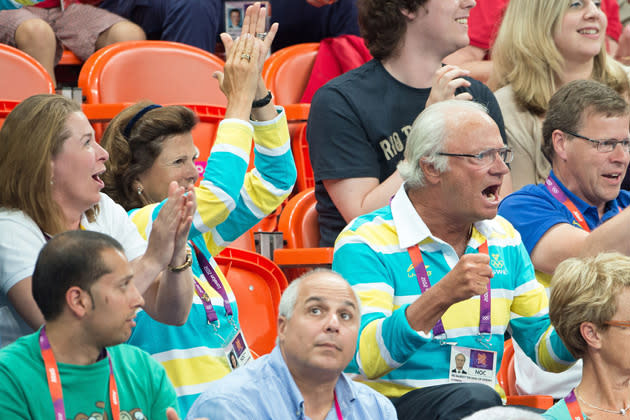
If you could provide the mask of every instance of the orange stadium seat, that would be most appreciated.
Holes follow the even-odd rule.
[[[217,81],[211,76],[215,71],[223,69],[224,63],[220,58],[204,50],[184,44],[166,41],[129,41],[112,44],[95,52],[84,64],[79,77],[79,86],[83,91],[87,103],[136,102],[141,99],[148,99],[158,103],[176,103],[226,105],[226,99],[220,90]]]
[[[272,91],[276,104],[282,105],[295,104],[299,103],[303,93],[308,83],[320,43],[305,43],[303,44],[298,44],[284,48],[273,53],[265,62],[262,75],[268,88]]]
[[[279,223],[279,228],[284,234],[285,241],[288,248],[311,248],[318,247],[320,236],[318,222],[318,215],[315,208],[316,202],[314,189],[310,188],[297,194],[289,200],[282,212]]]
[[[27,54],[15,48],[4,44],[0,44],[0,67],[2,74],[0,78],[0,100],[7,100],[20,101],[35,94],[46,93],[54,93],[55,89],[51,77],[40,63]]]
[[[0,44],[0,67],[2,75],[0,79],[0,127],[1,127],[7,115],[19,102],[28,97],[36,94],[47,93],[55,93],[55,88],[50,76],[41,64],[27,54],[15,48],[4,44]]]
[[[258,254],[238,249],[227,248],[214,258],[227,279],[235,295],[239,312],[239,321],[245,337],[255,357],[269,353],[276,344],[278,308],[281,294],[288,285],[286,278],[278,266],[268,259]]]
[[[308,154],[308,144],[306,143],[305,128],[311,104],[299,104],[300,100],[308,83],[320,43],[304,43],[287,47],[277,51],[266,60],[263,69],[263,78],[267,86],[273,92],[275,104],[285,106],[292,142],[292,149],[298,172],[297,191],[302,191],[307,188],[315,186],[312,180],[312,171]]]
[[[317,212],[315,208],[316,201],[313,187],[297,194],[288,201],[281,214],[278,225],[278,230],[282,232],[286,244],[286,248],[274,250],[274,262],[280,266],[286,269],[322,266],[330,267],[332,263],[333,247],[323,248],[318,247],[320,237]],[[293,270],[288,272],[290,278],[293,279],[304,271]]]
[[[514,350],[511,338],[505,341],[504,348],[503,358],[501,366],[497,375],[498,384],[505,390],[508,405],[517,405],[528,406],[543,409],[549,409],[553,404],[553,397],[549,395],[518,395],[516,388],[516,381],[514,367]]]
[[[299,192],[315,186],[314,175],[310,160],[309,149],[306,136],[306,129],[310,104],[291,104],[284,106],[290,131],[291,145],[292,152],[296,166],[297,173],[296,190]]]
[[[184,44],[165,41],[130,41],[112,44],[95,52],[84,64],[81,70],[78,83],[88,104],[134,103],[144,98],[161,104],[192,104],[225,106],[227,102],[216,81],[212,76],[215,71],[223,69],[224,62],[209,52]],[[193,130],[193,136],[200,153],[199,161],[205,163],[216,134],[217,124],[201,123]],[[97,138],[102,134],[102,128],[96,124]]]
[[[83,64],[82,60],[77,57],[73,52],[65,48],[64,48],[61,59],[57,65],[68,66],[80,66]]]

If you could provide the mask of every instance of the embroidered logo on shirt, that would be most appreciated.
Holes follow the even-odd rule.
[[[498,274],[507,275],[508,273],[504,263],[500,258],[500,254],[491,254],[491,258],[490,265],[492,266],[494,274]]]
[[[410,264],[407,270],[407,274],[409,278],[415,278],[417,277],[416,274],[413,264]],[[430,266],[429,265],[425,265],[425,269],[429,278],[432,274],[432,273],[429,269]]]

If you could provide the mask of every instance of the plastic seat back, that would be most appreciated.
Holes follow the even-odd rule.
[[[282,105],[295,104],[299,103],[309,80],[319,45],[319,43],[304,43],[287,47],[277,51],[270,56],[265,62],[263,70],[263,78],[268,88],[273,92],[276,104]]]
[[[133,103],[146,99],[163,105],[176,104],[196,106],[196,110],[202,121],[193,129],[193,137],[200,152],[199,161],[202,165],[206,160],[216,135],[218,121],[202,117],[208,114],[202,108],[224,107],[227,103],[226,98],[220,90],[217,80],[211,76],[217,70],[223,71],[224,62],[215,55],[195,47],[180,43],[164,41],[130,41],[112,44],[95,52],[83,65],[78,82],[88,104],[119,103]],[[101,124],[95,124],[96,135],[99,140],[105,127]],[[216,114],[213,109],[209,114]]]
[[[41,64],[27,54],[15,48],[4,44],[0,44],[0,69],[2,76],[0,79],[0,101],[14,101],[18,102],[31,96],[36,94],[51,93],[55,93],[55,88],[50,76]],[[1,127],[8,111],[0,119],[0,127]],[[3,105],[3,110],[6,111],[7,107]]]
[[[227,102],[212,74],[217,70],[222,71],[224,64],[223,60],[208,52],[189,45],[166,41],[130,41],[112,44],[95,52],[83,65],[78,83],[86,98],[86,103],[103,103],[136,102],[142,99],[148,99],[161,104],[177,103],[192,104],[208,104],[225,106]]]
[[[315,208],[316,202],[314,188],[310,188],[297,194],[289,200],[282,213],[279,220],[278,229],[284,233],[284,237],[287,243],[287,248],[313,248],[318,247],[320,236],[318,220],[318,214]]]
[[[297,128],[291,138],[292,147],[297,173],[297,179],[296,183],[298,191],[303,191],[310,188],[314,188],[315,184],[313,171],[310,159],[309,148],[306,135],[307,129],[306,122]]]
[[[0,100],[0,128],[1,128],[4,122],[4,121],[10,112],[20,103],[19,101],[11,100],[6,101],[4,100]]]
[[[255,356],[259,356],[270,352],[276,344],[278,307],[282,291],[287,287],[287,281],[280,268],[270,260],[258,254],[238,249],[227,248],[215,258],[220,268],[230,284],[236,298],[239,314],[239,322],[249,346]]]
[[[314,188],[310,188],[297,194],[288,201],[280,216],[277,229],[282,232],[286,244],[286,248],[274,250],[274,261],[285,270],[287,277],[291,280],[304,273],[306,269],[311,269],[315,267],[330,267],[332,263],[333,247],[319,248],[320,233],[319,231],[318,214],[315,207],[316,203]]]
[[[503,388],[507,395],[513,395],[509,392],[508,377],[509,362],[513,357],[514,351],[512,343],[512,339],[510,338],[504,342],[504,349],[503,354],[502,363],[499,370],[497,374],[497,378],[499,385]]]
[[[499,385],[505,390],[508,405],[517,405],[533,407],[545,410],[550,408],[554,404],[552,396],[548,395],[518,395],[516,388],[516,377],[514,367],[514,349],[512,339],[507,339],[504,344],[504,352],[501,366],[497,374],[497,378]]]
[[[0,78],[0,100],[11,100],[20,101],[32,95],[44,93],[54,93],[55,89],[51,77],[40,63],[27,54],[17,49],[4,44],[0,44],[0,67],[2,74]]]

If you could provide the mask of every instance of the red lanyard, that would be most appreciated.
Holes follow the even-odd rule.
[[[577,208],[574,203],[570,200],[553,179],[549,176],[545,182],[545,186],[555,199],[556,199],[560,202],[567,207],[567,208],[572,214],[574,218],[586,233],[591,231],[587,224],[581,212]]]
[[[343,418],[339,404],[336,396],[336,391],[334,394],[334,400],[335,408],[338,420],[343,420]]]
[[[55,415],[55,420],[64,420],[66,419],[61,382],[59,372],[55,358],[45,331],[45,326],[40,331],[39,341],[41,353],[44,361],[48,384],[52,399]],[[109,383],[109,391],[112,416],[114,420],[120,420],[120,405],[117,388],[112,366],[111,357],[107,356],[110,370]]]
[[[426,292],[431,286],[429,279],[419,246],[410,246],[408,250],[418,281],[422,293]],[[491,286],[489,281],[486,293],[480,296],[480,313],[479,332],[491,334]],[[434,336],[445,335],[445,330],[441,319],[439,319],[433,329]],[[488,246],[487,240],[479,246],[479,252],[488,255]]]
[[[583,419],[581,410],[576,398],[574,390],[572,390],[564,399],[566,405],[570,415],[571,420],[581,420]]]

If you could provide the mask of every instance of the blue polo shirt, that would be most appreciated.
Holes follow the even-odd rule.
[[[527,250],[530,254],[542,236],[553,226],[560,223],[567,223],[580,228],[580,226],[566,206],[551,195],[545,184],[541,183],[537,185],[530,184],[507,196],[500,204],[498,213],[512,223],[521,235],[522,240]],[[630,204],[630,193],[622,189],[617,198],[606,203],[604,215],[600,218],[596,207],[592,206],[585,202],[566,188],[551,170],[551,177],[582,214],[591,231],[616,215]]]

